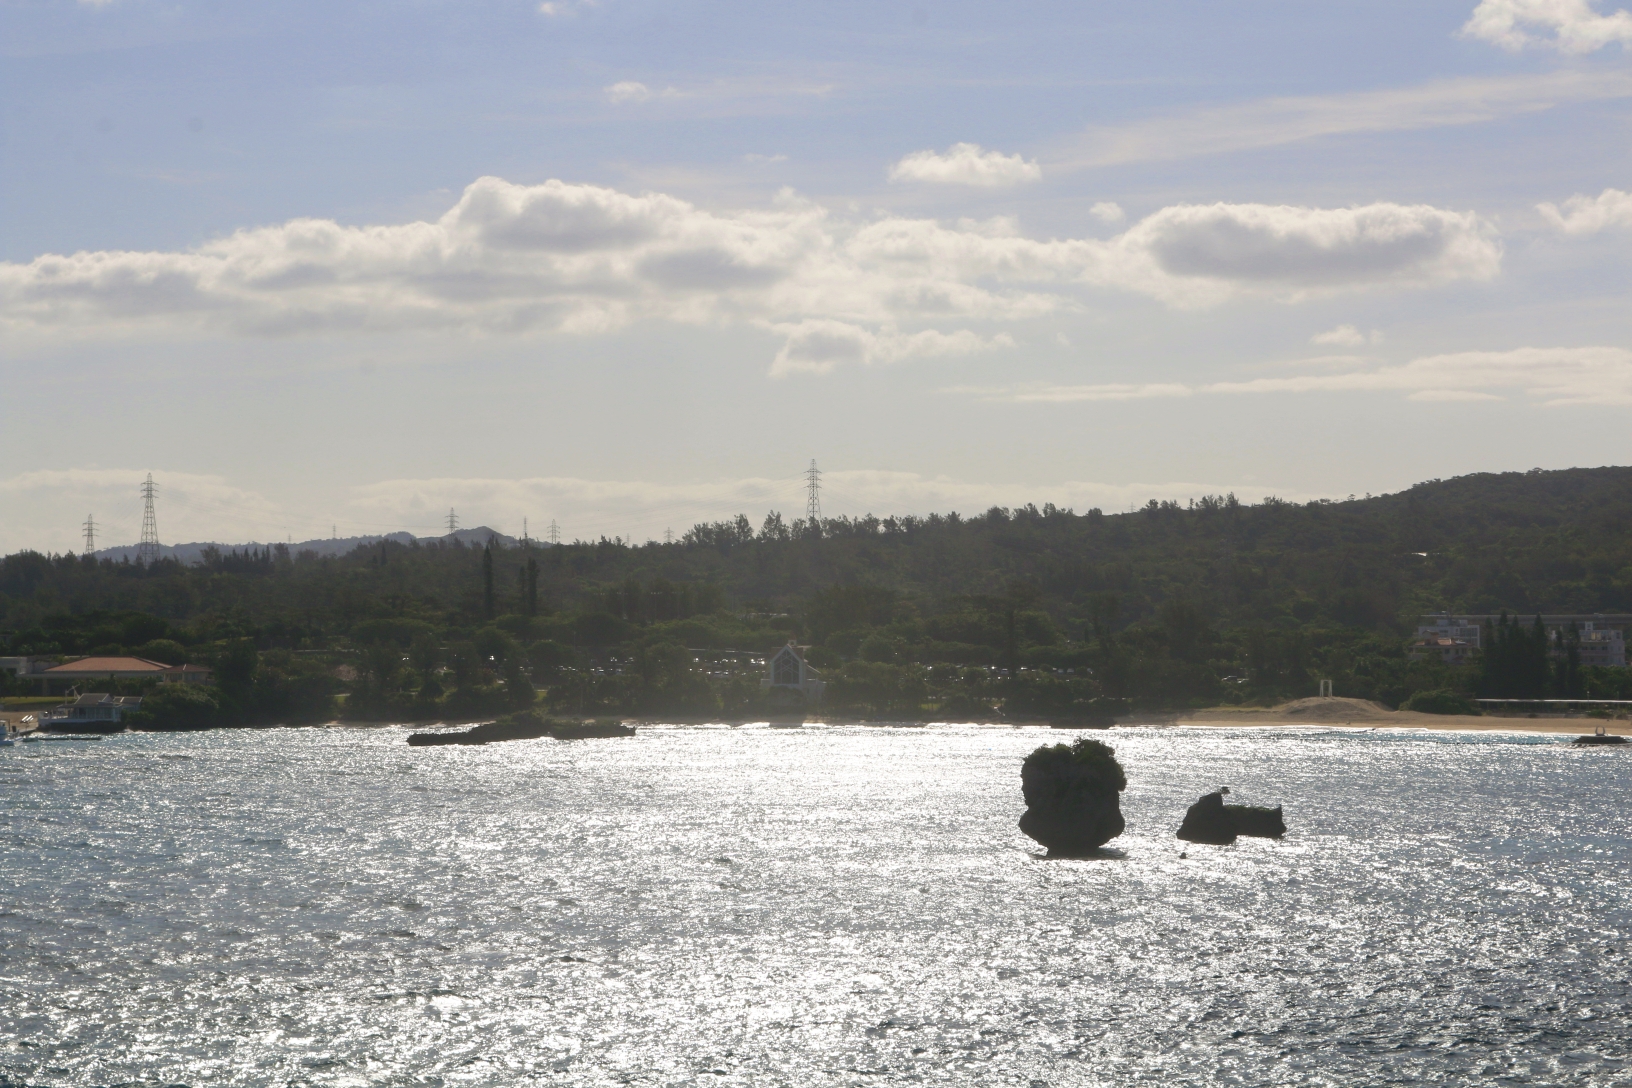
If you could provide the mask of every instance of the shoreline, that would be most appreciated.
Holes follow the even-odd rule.
[[[1439,715],[1408,711],[1372,711],[1367,714],[1356,713],[1351,717],[1322,714],[1299,715],[1270,708],[1241,709],[1231,707],[1187,711],[1172,719],[1172,724],[1214,728],[1238,726],[1266,727],[1392,729],[1467,732],[1518,732],[1557,735],[1580,735],[1593,733],[1601,724],[1610,735],[1632,736],[1632,721],[1585,718],[1554,718],[1484,715]]]

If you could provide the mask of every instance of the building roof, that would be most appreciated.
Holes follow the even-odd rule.
[[[138,657],[91,657],[65,663],[46,670],[46,675],[89,673],[103,674],[110,673],[160,673],[170,670],[170,666]]]

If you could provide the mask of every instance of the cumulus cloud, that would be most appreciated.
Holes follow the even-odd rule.
[[[1117,273],[1136,275],[1145,292],[1179,304],[1255,287],[1294,298],[1372,284],[1429,284],[1461,279],[1489,279],[1499,271],[1501,251],[1492,228],[1475,214],[1448,211],[1428,206],[1379,203],[1355,208],[1335,209],[1258,205],[1179,205],[1153,213],[1109,244],[1126,257]]]
[[[1579,348],[1523,348],[1502,352],[1464,352],[1424,357],[1399,365],[1337,373],[1256,379],[1242,382],[1054,385],[1039,383],[1002,387],[956,387],[945,391],[1011,403],[1059,403],[1261,393],[1399,392],[1409,400],[1434,402],[1506,399],[1502,394],[1518,392],[1546,406],[1632,404],[1632,350],[1602,346]]]
[[[1090,214],[1104,223],[1113,224],[1121,222],[1125,216],[1124,210],[1117,204],[1113,202],[1097,202],[1090,209]]]
[[[1385,203],[1345,209],[1225,204],[1166,207],[1110,239],[1038,239],[1024,236],[1012,220],[943,222],[891,217],[855,224],[786,192],[769,207],[728,213],[705,210],[671,196],[552,181],[530,187],[485,177],[469,185],[452,209],[435,221],[360,227],[312,218],[241,231],[191,250],[176,252],[92,251],[0,264],[0,326],[47,340],[89,335],[228,333],[262,336],[339,332],[455,331],[490,335],[553,332],[593,335],[646,319],[712,326],[753,325],[785,337],[776,372],[823,371],[835,365],[943,355],[1006,345],[1002,337],[968,330],[970,323],[1009,324],[1076,307],[1085,290],[1133,291],[1175,306],[1204,306],[1241,294],[1286,299],[1380,286],[1417,286],[1493,276],[1502,253],[1489,225],[1471,213]]]
[[[610,101],[617,104],[642,102],[651,98],[653,93],[645,84],[635,81],[620,81],[605,88],[605,92]]]
[[[1042,177],[1040,165],[1033,161],[1028,162],[1019,155],[1006,156],[996,151],[988,151],[973,143],[957,143],[944,154],[928,150],[911,153],[893,165],[888,174],[890,181],[961,185],[981,187],[1004,187],[1038,180]]]
[[[1607,45],[1632,43],[1632,13],[1622,9],[1606,15],[1598,12],[1589,0],[1482,0],[1460,32],[1465,36],[1488,42],[1514,52],[1532,44],[1542,44],[1566,53],[1581,54],[1593,52]]]
[[[1632,227],[1632,193],[1609,188],[1594,198],[1578,194],[1566,200],[1562,210],[1556,204],[1546,203],[1538,205],[1538,210],[1553,225],[1570,235],[1588,235],[1613,227]]]

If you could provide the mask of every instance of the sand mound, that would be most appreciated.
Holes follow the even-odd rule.
[[[1269,709],[1264,714],[1282,718],[1327,722],[1335,721],[1352,722],[1395,718],[1397,713],[1374,701],[1351,698],[1331,697],[1311,697],[1285,703]]]

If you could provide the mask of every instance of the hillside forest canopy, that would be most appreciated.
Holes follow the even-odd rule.
[[[697,525],[672,544],[601,539],[554,546],[380,541],[328,558],[279,546],[207,551],[196,564],[152,563],[26,551],[0,559],[0,654],[63,656],[123,654],[214,668],[211,686],[153,692],[145,713],[174,724],[478,717],[535,705],[565,713],[743,719],[764,711],[763,659],[793,638],[825,679],[824,709],[859,716],[952,720],[1068,716],[1105,706],[1153,710],[1224,704],[1268,704],[1315,693],[1325,677],[1339,694],[1399,705],[1463,705],[1472,696],[1628,698],[1628,669],[1586,668],[1534,627],[1536,612],[1632,612],[1632,468],[1471,475],[1423,483],[1394,495],[1302,503],[1221,495],[1115,513],[1026,506],[972,514],[787,520],[780,514]],[[1407,649],[1418,615],[1443,610],[1514,615],[1470,666],[1410,659]]]

